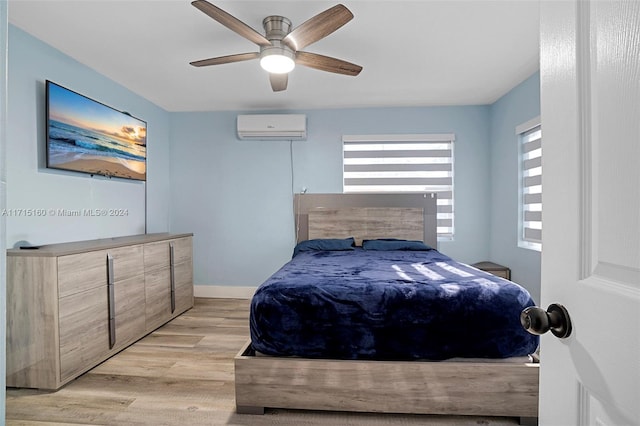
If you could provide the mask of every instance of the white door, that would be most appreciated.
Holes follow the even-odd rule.
[[[564,305],[571,316],[573,331],[567,339],[560,339],[548,333],[541,337],[540,425],[640,425],[640,1],[584,0],[561,1],[541,1],[541,113],[543,138],[543,238],[541,308],[555,302]]]

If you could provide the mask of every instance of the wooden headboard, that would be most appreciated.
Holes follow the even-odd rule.
[[[359,246],[363,239],[388,238],[396,238],[414,240],[421,240],[432,247],[437,247],[436,193],[415,193],[413,194],[295,194],[294,205],[297,242],[317,238],[345,238],[353,236]]]

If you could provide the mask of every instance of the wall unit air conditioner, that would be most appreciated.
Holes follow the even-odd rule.
[[[302,114],[254,114],[252,115],[238,115],[237,120],[237,134],[240,139],[267,140],[305,140],[307,136],[306,121],[306,115]]]

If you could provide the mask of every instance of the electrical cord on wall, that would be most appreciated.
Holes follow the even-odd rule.
[[[292,195],[295,194],[294,183],[294,168],[293,147],[293,140],[289,140],[290,144],[289,148],[290,152],[290,166],[291,186],[291,191]]]

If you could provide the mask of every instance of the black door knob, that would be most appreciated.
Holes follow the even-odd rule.
[[[567,338],[571,334],[572,328],[571,321],[568,312],[565,307],[559,304],[551,304],[546,311],[536,306],[532,306],[524,309],[521,313],[520,318],[520,322],[525,330],[532,334],[539,335],[543,334],[550,330],[556,337],[563,338]]]

